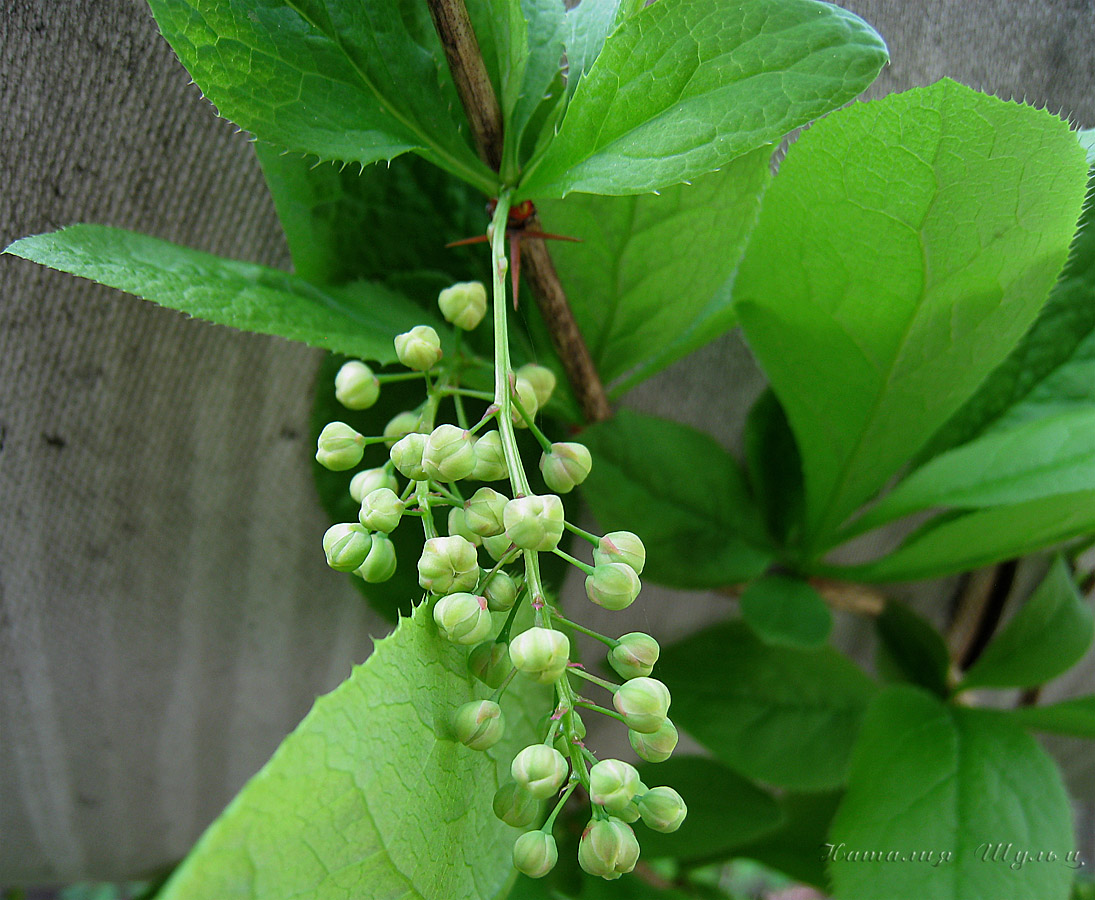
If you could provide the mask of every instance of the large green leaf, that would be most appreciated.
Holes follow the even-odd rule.
[[[921,455],[924,459],[966,442],[985,431],[1010,427],[1080,405],[1090,408],[1095,402],[1095,175],[1088,180],[1088,196],[1066,264],[1036,322],[1008,358],[1000,365],[933,439]]]
[[[1074,408],[1058,414],[1028,421],[1006,430],[992,432],[938,456],[914,472],[850,527],[853,533],[861,533],[889,521],[918,511],[936,508],[973,509],[1009,505],[1055,495],[1095,489],[1095,408]]]
[[[852,760],[848,788],[833,823],[827,847],[836,900],[960,900],[999,898],[1011,900],[1065,900],[1073,872],[1063,859],[1073,846],[1069,800],[1054,764],[1039,746],[1001,712],[947,706],[914,688],[892,687],[879,694],[865,718]],[[1055,853],[1055,862],[1017,856],[1038,853]]]
[[[765,545],[763,526],[745,488],[743,477],[734,459],[709,436],[689,427],[624,409],[612,419],[585,430],[581,437],[593,454],[594,466],[581,490],[601,525],[607,530],[623,529],[633,531],[646,543],[647,559],[643,577],[656,582],[689,588],[716,587],[756,577],[767,567],[772,555]]]
[[[1009,711],[1010,718],[1026,727],[1034,730],[1080,737],[1095,740],[1095,695],[1068,700],[1044,706],[1025,706]]]
[[[642,0],[583,0],[578,5],[568,10],[565,18],[566,32],[565,44],[567,60],[566,92],[568,97],[572,96],[580,80],[589,70],[600,53],[609,34],[627,17],[642,7]]]
[[[485,753],[471,750],[452,740],[448,724],[452,710],[485,690],[466,673],[466,650],[442,641],[433,625],[429,607],[423,604],[387,638],[378,642],[372,655],[334,692],[318,700],[308,716],[207,831],[158,896],[165,900],[284,900],[288,897],[339,900],[349,897],[399,897],[414,900],[488,899],[504,896],[512,879],[511,849],[518,832],[494,817],[490,804],[494,790],[505,778],[515,750],[535,739],[532,703],[548,699],[524,683],[515,684],[505,696],[506,733],[503,741]]]
[[[578,324],[604,382],[626,378],[614,393],[656,373],[677,359],[728,329],[734,322],[729,288],[760,209],[761,199],[771,179],[767,147],[737,159],[718,172],[697,179],[693,184],[673,186],[657,195],[618,197],[575,195],[564,201],[548,201],[538,205],[546,230],[580,238],[583,243],[557,243],[551,250]]]
[[[918,580],[966,571],[1052,547],[1080,536],[1095,534],[1095,490],[1044,498],[1012,506],[999,507],[935,520],[916,532],[892,553],[866,565],[826,571],[853,580],[884,582]]]
[[[95,225],[76,225],[54,232],[21,239],[7,248],[6,252],[128,292],[195,317],[247,331],[270,334],[382,362],[395,361],[393,337],[421,322],[425,315],[410,300],[379,284],[361,281],[341,287],[320,288],[296,276],[256,264],[230,260],[125,230]]]
[[[765,202],[735,285],[741,323],[790,419],[804,460],[809,545],[823,545],[845,518],[905,464],[1015,345],[1034,318],[1063,263],[1084,194],[1086,166],[1083,153],[1064,122],[1046,112],[977,93],[949,80],[851,107],[820,121],[793,146]]]
[[[467,138],[467,125],[459,119],[461,107],[425,4],[403,0],[373,0],[343,4],[326,0],[148,0],[159,27],[199,87],[223,115],[262,140],[323,159],[366,164],[414,151],[489,194],[495,193],[497,179],[476,156]]]
[[[828,647],[811,650],[771,647],[760,642],[742,622],[730,622],[705,630],[665,649],[659,662],[660,676],[673,692],[672,718],[721,760],[747,777],[795,789],[818,790],[842,785],[858,725],[876,685],[842,654]]]
[[[626,19],[608,38],[592,66],[579,83],[557,134],[542,157],[525,171],[519,195],[536,199],[564,196],[573,191],[607,194],[644,193],[700,176],[753,149],[780,139],[785,133],[847,102],[869,85],[888,58],[883,41],[863,20],[831,5],[810,0],[755,0],[747,4],[727,4],[718,0],[659,0]]]
[[[964,677],[961,687],[1031,687],[1045,683],[1068,670],[1086,654],[1095,636],[1095,615],[1080,595],[1068,564],[1059,555],[1052,564],[1048,574],[1028,601],[992,640]]]
[[[803,580],[776,574],[764,576],[746,587],[740,599],[741,612],[744,620],[763,642],[778,646],[801,647],[817,647],[825,642],[832,627],[832,616],[824,601],[813,587]]]

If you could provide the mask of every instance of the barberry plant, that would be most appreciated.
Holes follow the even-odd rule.
[[[1083,553],[1095,534],[1095,204],[1085,204],[1090,138],[1050,113],[944,82],[846,108],[888,60],[883,40],[859,17],[817,0],[584,0],[569,11],[558,0],[149,0],[158,25],[206,96],[253,137],[293,254],[294,274],[215,257],[115,229],[84,224],[18,241],[7,250],[213,321],[327,348],[316,406],[317,489],[332,518],[321,551],[396,626],[349,679],[317,705],[204,836],[162,890],[164,900],[334,898],[722,897],[724,862],[745,857],[846,900],[1064,900],[1077,868],[1067,794],[1058,768],[1030,731],[1095,736],[1095,697],[1040,704],[1038,691],[1088,654],[1095,633]],[[748,410],[742,464],[709,433],[611,405],[629,389],[737,324],[771,385]],[[971,639],[941,631],[882,586],[1001,565]],[[633,614],[643,581],[735,595],[741,613],[663,648]],[[878,648],[873,675],[830,644],[834,610],[868,620]],[[1001,626],[1015,557],[1054,551],[1024,564],[1045,578]],[[612,635],[600,634],[561,584],[576,568],[587,601],[621,615]],[[624,727],[632,753],[599,754],[593,716]],[[681,726],[707,753],[674,756]],[[773,147],[805,124],[784,158],[773,176]],[[600,524],[595,534],[578,523],[579,496]],[[1012,710],[988,691],[1025,689]]]

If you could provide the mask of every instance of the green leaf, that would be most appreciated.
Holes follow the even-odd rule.
[[[722,761],[749,778],[795,789],[818,790],[842,785],[855,733],[875,685],[859,668],[829,646],[812,650],[771,647],[760,642],[742,622],[730,622],[707,629],[665,649],[659,662],[660,676],[673,693],[671,717]]]
[[[379,284],[364,282],[322,289],[298,277],[260,265],[230,260],[125,230],[95,225],[78,225],[16,241],[5,252],[121,290],[199,318],[247,331],[275,335],[383,363],[395,360],[392,338],[423,320],[423,312],[404,297]]]
[[[819,851],[826,839],[830,825],[841,796],[840,791],[817,793],[797,793],[785,792],[779,800],[783,821],[777,829],[735,849],[736,856],[752,859],[801,881],[823,889],[827,887],[824,863]]]
[[[778,575],[767,575],[748,585],[741,597],[740,604],[743,618],[761,640],[770,645],[808,648],[824,645],[832,626],[832,616],[825,602],[809,584],[799,579]]]
[[[935,520],[916,532],[890,554],[866,565],[828,571],[840,578],[874,582],[912,581],[962,572],[1049,548],[1083,535],[1095,534],[1095,490],[1040,499],[1012,506],[999,507]]]
[[[1095,615],[1078,591],[1069,566],[1061,556],[1056,556],[1045,578],[1022,608],[995,636],[963,678],[962,687],[1033,687],[1049,681],[1068,670],[1086,654],[1095,636]]]
[[[990,375],[978,390],[944,426],[920,455],[925,460],[990,430],[1007,428],[1080,405],[1090,407],[1095,401],[1095,225],[1095,174],[1088,180],[1088,195],[1066,264],[1037,320],[1008,358]]]
[[[716,0],[659,0],[626,19],[608,38],[592,66],[578,84],[557,135],[539,161],[527,169],[519,188],[519,196],[537,199],[561,197],[573,191],[604,194],[644,193],[698,177],[757,147],[779,140],[784,134],[852,99],[871,83],[888,57],[882,39],[859,18],[831,5],[810,0],[755,0],[747,4],[726,4]]]
[[[648,555],[643,577],[655,582],[689,588],[716,587],[757,577],[772,559],[764,545],[763,528],[749,499],[741,473],[734,459],[707,435],[689,427],[624,409],[612,419],[584,430],[581,438],[593,454],[594,466],[582,489],[584,497],[605,530],[624,529],[634,531],[644,540]]]
[[[681,861],[698,861],[730,857],[733,848],[775,828],[781,821],[780,806],[774,797],[715,760],[697,756],[676,756],[662,763],[640,766],[640,778],[649,788],[668,784],[680,794],[688,809],[687,817],[678,831],[670,834],[648,832],[641,835],[642,855],[647,858],[674,857]]]
[[[496,191],[497,178],[474,154],[459,115],[461,107],[425,4],[386,0],[344,4],[322,0],[235,0],[227,4],[216,0],[148,0],[161,31],[200,88],[223,115],[259,138],[290,150],[362,165],[414,151],[490,195]]]
[[[641,0],[585,0],[567,11],[565,20],[566,30],[565,44],[567,60],[566,96],[572,97],[578,83],[590,69],[600,53],[609,34],[626,18],[641,8]]]
[[[805,464],[808,546],[824,546],[836,528],[908,461],[1015,345],[1035,317],[1064,260],[1083,196],[1086,167],[1082,152],[1065,123],[1043,111],[979,94],[950,80],[848,108],[818,123],[793,145],[766,199],[735,284],[739,316],[749,341],[787,412]]]
[[[1014,721],[1028,728],[1039,731],[1075,736],[1095,740],[1095,695],[1068,700],[1044,706],[1024,706],[1009,710],[1008,715]]]
[[[874,621],[876,633],[879,639],[878,652],[879,667],[894,677],[887,680],[903,680],[922,687],[943,698],[949,693],[948,675],[950,663],[949,652],[943,637],[933,625],[905,604],[894,600],[887,600],[880,615]]]
[[[747,417],[743,439],[749,482],[753,494],[761,508],[770,533],[777,542],[785,545],[793,543],[801,523],[803,504],[803,485],[801,459],[785,413],[772,389],[766,389],[757,399]]]
[[[938,456],[917,470],[852,525],[852,533],[862,533],[887,522],[918,511],[936,508],[973,509],[1009,505],[1055,495],[1095,489],[1095,407],[1075,409],[1026,422],[1008,430],[991,432],[969,443]]]
[[[532,703],[548,699],[528,684],[515,684],[505,696],[506,734],[503,741],[485,753],[470,750],[452,739],[447,724],[453,709],[483,692],[466,672],[466,650],[440,640],[433,625],[428,605],[422,605],[387,638],[377,642],[373,654],[337,690],[318,700],[310,713],[208,830],[162,891],[161,900],[284,900],[289,897],[342,900],[348,896],[488,899],[505,895],[512,879],[511,849],[518,832],[494,817],[490,801],[517,749],[535,739]]]
[[[1065,900],[1073,871],[1063,859],[1073,846],[1069,800],[1053,762],[1036,743],[999,712],[947,706],[912,687],[891,687],[879,694],[866,715],[853,756],[848,787],[834,821],[827,847],[835,900],[965,900],[1000,897],[1010,900]],[[1016,861],[1016,853],[1056,853],[1056,861]],[[854,856],[874,852],[880,857]]]
[[[615,197],[576,195],[565,200],[538,204],[545,230],[580,238],[582,243],[556,243],[551,250],[574,314],[603,381],[625,380],[612,390],[615,396],[732,327],[730,285],[758,215],[761,199],[771,180],[769,147],[737,159],[718,172],[697,179],[694,184],[671,187],[657,196]]]

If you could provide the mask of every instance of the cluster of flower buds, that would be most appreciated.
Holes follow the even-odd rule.
[[[640,538],[627,530],[594,536],[566,520],[561,498],[589,476],[593,460],[581,442],[550,442],[535,423],[557,383],[550,369],[532,364],[508,371],[508,352],[496,353],[501,395],[468,390],[459,383],[469,359],[461,354],[458,330],[452,358],[443,357],[441,339],[433,328],[422,324],[394,339],[399,362],[423,378],[427,397],[420,407],[393,416],[377,437],[366,437],[345,423],[331,422],[320,435],[316,459],[334,472],[358,467],[368,445],[385,444],[389,456],[383,465],[354,474],[349,493],[360,506],[359,522],[333,525],[322,540],[329,565],[376,583],[392,576],[397,563],[389,534],[408,517],[421,519],[425,542],[417,563],[418,581],[432,605],[432,617],[441,638],[468,649],[467,668],[490,692],[488,697],[464,703],[451,714],[452,737],[472,750],[489,750],[505,735],[506,723],[499,700],[516,677],[552,687],[554,698],[537,743],[523,748],[512,761],[509,779],[496,792],[492,806],[499,819],[519,829],[543,823],[518,837],[513,850],[514,866],[531,877],[542,877],[554,867],[559,856],[551,828],[570,796],[580,788],[588,795],[592,816],[579,844],[578,861],[587,872],[611,880],[635,867],[640,848],[630,825],[639,820],[657,831],[674,831],[685,817],[685,803],[671,787],[646,788],[632,764],[616,759],[599,760],[585,744],[584,712],[603,714],[624,723],[636,756],[651,763],[668,759],[677,743],[677,732],[669,718],[670,694],[651,674],[660,650],[655,639],[638,631],[615,638],[601,635],[567,618],[545,594],[539,576],[539,553],[556,553],[584,573],[588,600],[610,610],[623,610],[636,600],[647,552]],[[419,377],[413,374],[377,375],[362,361],[344,364],[335,381],[336,396],[348,409],[363,410],[376,403],[384,381]],[[437,301],[444,318],[459,330],[473,330],[484,318],[488,299],[481,283],[460,283],[442,291]],[[607,663],[623,683],[607,681],[572,661],[571,636],[577,631],[607,644]],[[516,428],[526,428],[543,449],[539,464],[543,493],[530,487],[516,447]],[[566,530],[591,544],[591,564],[572,556],[559,546]],[[463,404],[470,399],[489,404],[479,421],[469,428]],[[580,692],[589,685],[610,692],[611,706],[597,704]],[[451,398],[457,423],[436,423],[441,402]],[[520,630],[517,616],[527,600],[532,624]],[[545,821],[545,800],[557,799]],[[466,489],[466,481],[490,483]]]

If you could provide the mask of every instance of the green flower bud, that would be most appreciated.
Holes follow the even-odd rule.
[[[485,316],[487,305],[486,287],[481,282],[459,282],[441,291],[438,298],[438,305],[445,319],[460,329],[468,331],[477,327]]]
[[[427,476],[423,464],[423,456],[427,439],[427,435],[415,432],[404,436],[393,445],[390,451],[390,457],[397,470],[408,479],[416,481],[425,481]]]
[[[622,563],[605,563],[595,565],[593,573],[586,578],[585,585],[587,596],[593,602],[607,609],[618,610],[626,608],[636,599],[641,587],[637,574],[629,565]]]
[[[653,734],[663,727],[671,701],[669,691],[663,683],[650,677],[637,677],[626,682],[616,690],[613,696],[613,703],[617,711],[624,716],[627,727],[642,734]]]
[[[493,689],[497,689],[512,669],[512,664],[509,657],[508,646],[505,642],[485,641],[474,648],[468,656],[468,668],[479,680]]]
[[[489,636],[492,628],[492,620],[484,598],[468,593],[460,592],[441,597],[434,607],[433,616],[436,624],[445,637],[452,642],[464,645],[477,644]]]
[[[535,419],[539,408],[536,392],[532,384],[527,378],[517,377],[514,384],[514,393],[530,419]],[[514,406],[511,411],[511,419],[516,428],[527,428],[528,424],[518,409]]]
[[[638,798],[636,804],[644,824],[653,830],[663,833],[671,833],[678,829],[686,817],[687,807],[679,793],[670,787],[655,787]]]
[[[420,414],[412,411],[403,411],[394,416],[386,425],[383,431],[387,446],[391,447],[401,438],[418,430],[420,426]]]
[[[378,533],[372,535],[369,553],[362,565],[355,570],[355,574],[368,583],[380,583],[389,580],[396,571],[397,563],[396,552],[393,544],[386,534]]]
[[[522,378],[530,383],[534,391],[538,407],[542,408],[546,406],[555,388],[557,380],[553,371],[545,367],[534,364],[527,364],[518,368],[515,372],[516,378]]]
[[[489,608],[493,611],[506,611],[512,608],[517,596],[517,586],[513,578],[507,572],[497,571],[486,584],[482,592],[487,599]]]
[[[592,460],[589,450],[582,444],[575,442],[559,442],[551,444],[551,452],[542,454],[539,465],[545,484],[552,490],[561,493],[567,493],[585,480],[591,470]]]
[[[556,865],[558,857],[557,845],[552,835],[540,830],[523,833],[515,842],[513,850],[513,865],[521,872],[530,878],[541,878],[548,874]]]
[[[428,477],[434,481],[449,482],[461,480],[471,474],[475,463],[474,439],[468,431],[451,424],[441,424],[429,435],[423,452],[422,465]]]
[[[504,534],[496,536],[484,538],[482,544],[492,559],[496,562],[501,561],[510,549],[512,544],[509,538]]]
[[[335,377],[335,397],[345,407],[352,410],[363,410],[371,407],[378,401],[380,390],[380,383],[370,367],[363,362],[354,360],[344,363]]]
[[[358,524],[344,523],[331,526],[324,535],[322,543],[328,565],[337,571],[350,572],[357,568],[366,560],[371,544],[371,537],[367,531]]]
[[[618,816],[625,810],[639,789],[640,781],[639,773],[631,764],[615,759],[605,759],[594,764],[589,771],[590,785],[590,797],[592,802],[604,806],[607,811]]]
[[[468,528],[482,537],[490,537],[502,534],[505,530],[504,519],[504,510],[508,500],[504,495],[488,487],[484,487],[477,490],[465,504],[465,520]]]
[[[507,501],[503,511],[503,521],[506,535],[512,543],[525,550],[550,551],[558,545],[563,532],[564,512],[561,499],[553,494],[541,495],[532,495]]]
[[[474,590],[479,578],[478,560],[475,546],[459,535],[444,537],[431,538],[425,542],[422,553],[418,561],[419,583],[424,589],[436,594],[446,594]]]
[[[394,344],[399,361],[408,368],[418,371],[426,371],[439,361],[442,355],[440,340],[436,331],[430,326],[420,325],[395,337]]]
[[[511,764],[511,774],[517,784],[531,796],[539,800],[546,799],[556,793],[566,780],[569,770],[568,764],[564,756],[555,749],[544,744],[535,744],[526,747],[517,754]]]
[[[367,469],[355,474],[351,480],[349,487],[350,494],[355,503],[360,504],[369,493],[380,488],[387,488],[398,494],[399,486],[397,479],[387,468],[381,467],[379,468]]]
[[[335,421],[326,425],[318,436],[316,460],[329,471],[342,471],[352,468],[360,463],[364,453],[364,437],[347,424]]]
[[[640,818],[640,812],[636,800],[649,790],[646,786],[640,782],[635,794],[630,801],[622,811],[616,814],[620,819],[629,824],[633,823]]]
[[[449,510],[447,521],[447,529],[450,536],[456,535],[462,537],[470,543],[476,546],[481,545],[482,540],[481,536],[470,530],[467,526],[466,518],[464,509],[459,507],[454,507]]]
[[[607,563],[623,563],[630,566],[638,575],[642,573],[646,559],[646,551],[642,541],[635,534],[625,531],[616,531],[607,534],[601,538],[593,553],[595,566]]]
[[[486,750],[498,742],[504,734],[504,718],[501,708],[496,702],[486,700],[468,702],[458,707],[453,716],[453,730],[457,740],[473,750]]]
[[[513,664],[519,671],[541,683],[551,683],[557,681],[563,674],[569,661],[570,646],[568,637],[560,631],[539,627],[532,627],[513,638],[510,645],[510,657]]]
[[[359,514],[359,520],[363,526],[373,531],[389,533],[395,529],[399,523],[404,509],[404,504],[391,489],[384,487],[372,491],[363,499]]]
[[[492,803],[493,811],[497,817],[510,826],[520,828],[528,826],[538,819],[542,809],[542,803],[534,798],[513,781],[509,781],[500,786],[494,796]]]
[[[618,645],[608,651],[608,662],[615,672],[625,679],[649,676],[659,656],[660,649],[656,640],[647,634],[635,632],[620,636]]]
[[[580,867],[589,874],[612,880],[619,878],[622,874],[632,871],[639,857],[639,844],[630,826],[619,818],[611,817],[604,820],[592,820],[587,826],[580,840],[578,856]]]
[[[678,742],[679,736],[677,730],[671,721],[667,717],[659,729],[653,733],[645,734],[630,729],[628,733],[629,740],[634,751],[640,758],[648,762],[655,763],[663,762],[670,758]]]
[[[480,481],[497,481],[507,477],[508,471],[502,448],[499,431],[490,431],[478,438],[475,444],[475,465],[469,478]]]

